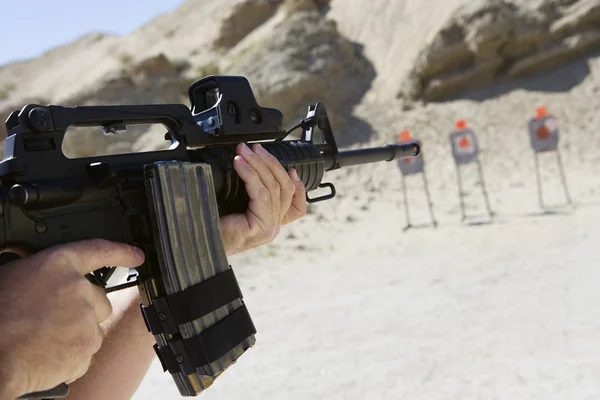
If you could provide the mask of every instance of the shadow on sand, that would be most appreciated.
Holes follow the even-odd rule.
[[[347,85],[354,85],[352,89],[345,90],[353,94],[340,103],[341,110],[337,110],[340,116],[341,124],[332,125],[333,132],[338,146],[343,147],[369,142],[373,133],[373,127],[366,121],[356,117],[353,113],[353,109],[359,104],[364,96],[371,88],[376,75],[375,67],[372,63],[364,54],[364,46],[359,43],[353,42],[354,49],[357,57],[362,58],[366,66],[360,77],[356,77],[354,80],[347,82]]]

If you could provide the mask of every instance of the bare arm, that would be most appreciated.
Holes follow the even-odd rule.
[[[107,399],[118,400],[131,398],[145,375],[154,357],[153,346],[155,342],[152,334],[148,332],[140,312],[139,305],[141,301],[136,287],[113,293],[109,295],[113,308],[113,314],[102,326],[105,336],[101,350],[97,353],[86,375],[80,379],[70,384],[70,393],[67,399]]]

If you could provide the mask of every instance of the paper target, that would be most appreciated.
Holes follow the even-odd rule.
[[[549,115],[542,118],[535,118],[530,120],[528,126],[529,128],[530,142],[532,149],[536,152],[556,151],[558,147],[559,133],[558,124],[555,117]]]
[[[453,157],[458,164],[464,164],[469,163],[477,158],[479,154],[479,149],[476,137],[473,131],[469,129],[463,129],[451,133],[449,136],[451,144]]]

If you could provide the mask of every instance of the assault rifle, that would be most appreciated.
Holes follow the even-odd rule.
[[[239,76],[209,76],[192,83],[188,90],[191,109],[182,104],[98,106],[70,107],[30,104],[11,114],[6,121],[7,135],[3,159],[0,163],[0,248],[19,247],[35,251],[66,242],[92,238],[99,238],[132,244],[145,250],[146,262],[118,284],[111,285],[117,267],[105,266],[86,277],[109,292],[137,285],[142,297],[141,311],[147,326],[156,339],[155,351],[164,369],[171,374],[182,396],[197,396],[254,344],[256,330],[244,303],[242,294],[226,256],[220,233],[219,216],[246,211],[249,199],[243,183],[232,167],[236,144],[243,142],[260,142],[286,169],[295,168],[307,190],[307,201],[311,203],[333,198],[336,193],[334,184],[322,182],[324,172],[354,165],[417,156],[421,150],[417,143],[395,144],[374,148],[338,151],[324,104],[310,105],[306,118],[290,131],[282,129],[283,115],[278,109],[258,106],[248,80]],[[171,142],[169,150],[68,159],[61,150],[66,129],[73,126],[101,126],[106,134],[118,133],[135,124],[163,124],[168,130],[165,139]],[[64,384],[48,392],[29,394],[24,398],[65,397],[69,387]],[[296,128],[302,128],[300,140],[283,140]],[[327,190],[326,194],[310,198],[308,193],[319,188]]]

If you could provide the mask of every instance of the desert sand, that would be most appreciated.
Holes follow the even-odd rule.
[[[599,254],[596,248],[600,233],[587,225],[599,215],[598,207],[585,207],[572,214],[539,217],[522,215],[500,217],[495,225],[471,226],[448,224],[434,232],[426,229],[401,234],[402,212],[384,200],[355,224],[353,229],[335,236],[326,235],[327,226],[314,234],[329,244],[324,249],[305,251],[286,251],[282,242],[275,255],[262,258],[232,259],[258,330],[257,343],[202,396],[209,399],[494,399],[592,399],[600,397],[598,373],[600,309],[596,308]],[[163,374],[159,364],[155,362],[134,399],[180,399],[168,374]]]

